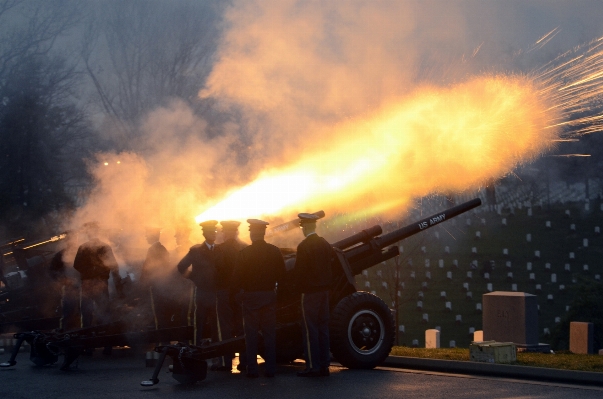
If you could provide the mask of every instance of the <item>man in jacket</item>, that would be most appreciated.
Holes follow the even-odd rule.
[[[297,247],[295,271],[301,291],[302,322],[303,340],[305,353],[306,367],[304,371],[297,373],[302,377],[314,377],[329,376],[330,355],[329,342],[329,291],[331,283],[331,265],[335,256],[332,246],[323,238],[315,233],[318,216],[301,212],[298,216],[300,220],[300,226],[305,238]]]
[[[247,377],[254,378],[259,377],[257,360],[258,348],[258,331],[261,330],[264,339],[265,355],[265,377],[274,377],[276,370],[276,294],[275,290],[277,282],[282,279],[286,271],[284,260],[279,248],[264,241],[267,222],[255,219],[248,219],[250,236],[252,244],[239,252],[233,275],[231,294],[239,294],[241,299],[244,323],[247,366]]]

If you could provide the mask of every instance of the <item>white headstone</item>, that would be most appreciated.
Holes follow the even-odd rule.
[[[382,270],[378,270],[377,272],[377,276],[382,277]]]
[[[457,322],[461,322],[462,320],[462,315],[458,314],[455,317],[455,321]]]
[[[468,299],[472,299],[472,292],[468,292],[470,291],[466,292],[466,298]]]
[[[439,239],[440,238],[439,233],[437,230],[435,233],[434,231],[434,235],[436,239]]]
[[[549,301],[553,301],[554,298],[552,294],[548,294],[547,296],[547,300]]]
[[[368,288],[370,288],[370,282],[368,281],[365,282],[365,287]]]
[[[555,317],[555,323],[560,323],[561,319],[560,317]]]
[[[566,211],[565,209],[565,214],[566,216],[570,216],[570,211],[568,208]]]
[[[453,266],[456,266],[454,267],[458,268],[458,260],[456,259],[455,258],[452,262]]]
[[[383,281],[382,284],[383,287],[387,289],[388,287],[388,286],[387,282]]]
[[[419,342],[418,339],[413,339],[412,342],[412,346],[414,347],[418,347]]]
[[[467,279],[472,279],[472,273],[471,271],[467,271]]]
[[[468,291],[469,289],[469,284],[468,282],[464,282],[463,285],[463,289],[464,287],[465,291]]]
[[[452,280],[452,273],[451,271],[447,271],[446,274],[447,279]]]
[[[478,261],[476,260],[472,260],[470,264],[471,269],[477,269],[478,267]]]
[[[569,255],[569,259],[575,259],[575,254],[574,252],[570,252]]]
[[[449,246],[445,246],[445,253],[449,253],[448,254],[450,253],[450,249]]]
[[[405,331],[405,326],[403,325],[399,325],[399,329],[397,330],[401,333],[404,333]]]
[[[447,301],[449,302],[445,302],[445,309],[450,311],[451,309],[452,311],[451,306],[451,302]]]
[[[527,216],[530,216],[531,218],[532,214],[532,208],[528,208],[527,212]]]
[[[559,290],[562,291],[566,288],[565,287],[562,283],[560,286],[559,284]]]
[[[588,210],[590,209],[589,202],[585,202],[585,206],[584,207],[586,211],[590,211]]]
[[[368,277],[368,270],[363,270],[362,273],[363,276]]]
[[[482,225],[486,225],[486,219],[485,218],[481,218],[481,223]]]
[[[417,309],[419,309],[419,310],[423,308],[423,302],[421,301],[417,301]]]
[[[430,267],[430,259],[425,259],[424,264],[425,262],[425,267],[428,268]]]
[[[490,274],[486,272],[484,274],[484,278],[485,280],[489,280],[490,278]]]
[[[512,266],[511,261],[507,261],[506,260],[505,265],[507,268],[511,268]]]
[[[502,220],[502,225],[505,226],[507,225],[507,220],[508,219],[504,218]]]
[[[425,274],[425,277],[429,280],[431,280],[431,272],[427,271]]]
[[[440,295],[441,299],[445,299],[446,297],[446,291],[441,291]]]
[[[481,303],[477,303],[476,306],[476,310],[478,311],[482,311],[482,305]]]
[[[517,290],[517,284],[512,284],[512,286],[511,291],[516,292]]]
[[[570,224],[570,230],[572,231],[576,231],[576,225],[574,224]]]
[[[534,253],[534,255],[536,259],[540,259],[540,252],[539,250],[535,250]]]
[[[438,267],[440,268],[444,268],[444,261],[443,259],[439,259],[438,262]]]
[[[529,276],[529,280],[531,281],[535,281],[535,273],[530,273]]]
[[[532,235],[528,233],[526,236],[526,240],[527,242],[531,242],[532,238]]]
[[[426,246],[422,246],[421,249],[422,253],[424,253],[425,255],[426,251]]]
[[[471,252],[475,254],[477,253],[477,248],[476,247],[472,247]]]
[[[535,288],[537,292],[541,291],[542,287],[541,289],[541,284],[536,284]]]
[[[595,226],[594,229],[595,234],[600,234],[600,226]]]
[[[550,221],[546,221],[545,224],[546,228],[551,228],[551,223]]]
[[[440,347],[440,331],[439,331],[435,329],[429,329],[425,331],[425,343],[426,341],[425,347],[431,349],[441,348]]]
[[[475,332],[475,328],[473,327],[469,327],[469,334],[474,334]]]
[[[376,296],[377,295],[376,291],[372,290],[371,293],[371,294]]]
[[[399,289],[397,292],[397,297],[401,297],[401,292]]]
[[[503,255],[508,255],[509,253],[507,248],[503,248]]]
[[[545,263],[545,269],[550,271],[551,269],[551,264],[549,263]]]
[[[552,274],[551,275],[551,281],[552,283],[556,283],[557,281],[556,274],[554,273]]]
[[[600,281],[601,279],[601,278],[600,274],[597,274],[594,276],[595,280]]]
[[[450,340],[449,343],[449,347],[452,348],[456,348],[456,342],[454,340]]]
[[[475,237],[476,239],[480,239],[481,237],[481,233],[480,231],[476,231],[475,233]]]
[[[424,295],[423,291],[419,291],[418,293],[418,297],[422,299],[423,297],[424,299]]]
[[[416,276],[414,271],[411,271],[410,276],[413,280],[414,278],[415,280]]]
[[[508,272],[507,275],[507,279],[508,279],[512,280],[513,278],[513,272]]]
[[[570,310],[570,306],[568,305],[566,305],[566,312]]]
[[[422,282],[422,289],[427,289],[428,285],[427,286],[427,282]]]
[[[466,221],[466,225],[469,226],[471,225],[471,219],[467,218]]]
[[[544,328],[543,330],[543,334],[546,335],[550,335],[550,329],[548,328]]]
[[[492,283],[488,283],[487,286],[487,290],[488,292],[492,292],[493,290]]]
[[[584,238],[583,241],[583,247],[588,247],[589,242],[587,238]]]
[[[586,271],[590,270],[589,269],[589,268],[588,264],[584,264],[583,266],[583,270]]]
[[[532,269],[532,262],[527,262],[526,268],[527,266],[527,271],[531,271]]]
[[[427,313],[426,313],[422,315],[422,319],[424,322],[428,322],[429,321],[429,317]]]

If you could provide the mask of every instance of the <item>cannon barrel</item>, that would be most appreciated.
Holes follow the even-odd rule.
[[[375,238],[371,241],[343,251],[351,267],[351,271],[354,275],[360,273],[365,269],[372,266],[377,263],[370,263],[368,259],[375,259],[380,262],[384,260],[392,258],[398,254],[397,250],[389,250],[384,253],[381,250],[404,239],[457,216],[481,205],[481,199],[476,198],[423,219],[384,235]]]
[[[357,244],[361,242],[368,242],[374,237],[378,236],[382,233],[382,229],[380,225],[376,225],[371,227],[349,237],[343,239],[332,244],[333,247],[343,250]]]

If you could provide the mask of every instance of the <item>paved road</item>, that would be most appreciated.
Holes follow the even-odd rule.
[[[57,366],[35,367],[29,361],[26,353],[20,355],[19,362],[13,369],[0,369],[0,398],[83,398],[87,399],[100,398],[194,398],[391,398],[576,398],[584,399],[603,397],[603,388],[570,386],[562,384],[537,383],[497,378],[475,377],[382,368],[374,370],[350,370],[335,366],[331,366],[332,374],[330,378],[304,379],[295,376],[303,365],[280,367],[278,376],[273,379],[262,378],[251,380],[240,374],[226,374],[222,372],[209,372],[207,379],[192,386],[181,386],[166,372],[161,372],[159,384],[150,388],[140,387],[139,382],[150,377],[152,369],[144,367],[143,357],[117,352],[111,357],[103,357],[98,352],[92,357],[80,357],[77,370],[62,373]]]

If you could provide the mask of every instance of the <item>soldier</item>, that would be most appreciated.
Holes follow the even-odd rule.
[[[217,235],[216,226],[218,222],[213,220],[200,223],[205,240],[202,244],[194,245],[178,264],[177,269],[181,274],[185,274],[188,268],[192,265],[192,271],[186,276],[196,285],[195,294],[194,324],[195,328],[195,345],[200,345],[203,338],[203,329],[206,322],[215,313],[216,301],[216,254],[214,250],[216,235]]]
[[[175,299],[180,309],[179,322],[180,325],[188,325],[190,326],[194,324],[194,320],[192,319],[194,310],[194,295],[195,285],[189,280],[179,278],[174,283],[174,288],[178,294],[178,295]],[[185,256],[193,245],[192,241],[189,238],[191,230],[187,225],[181,224],[176,229],[174,237],[177,245],[172,252],[172,264],[177,265],[180,260]]]
[[[238,228],[241,222],[235,221],[222,221],[221,223],[224,242],[216,246],[217,256],[217,332],[218,334],[216,338],[220,341],[231,338],[235,332],[237,336],[243,334],[242,317],[240,307],[230,301],[229,291],[232,284],[232,276],[238,254],[246,245],[238,239]],[[230,371],[232,368],[232,361],[234,354],[227,356],[220,357],[218,363],[212,365],[212,369],[220,371]],[[245,365],[244,356],[239,356],[240,362],[237,366],[238,370],[243,370]]]
[[[265,354],[264,358],[266,367],[265,377],[274,377],[276,370],[276,344],[275,340],[276,320],[276,295],[275,288],[278,281],[282,279],[286,271],[283,256],[277,247],[264,241],[267,222],[255,219],[248,219],[249,228],[252,244],[239,252],[233,275],[231,294],[236,294],[242,291],[240,295],[242,304],[246,347],[247,371],[247,378],[258,378],[258,366],[257,362],[258,346],[258,331],[261,330],[264,340]]]
[[[303,319],[303,340],[306,364],[305,370],[296,375],[303,377],[312,377],[329,376],[330,355],[329,342],[329,291],[331,283],[331,265],[335,256],[332,246],[323,238],[315,233],[318,216],[306,213],[298,214],[301,229],[306,238],[298,245],[295,266],[295,274],[301,290],[301,303]]]
[[[63,330],[70,330],[78,328],[80,325],[77,320],[79,301],[79,293],[80,289],[74,269],[67,266],[69,261],[66,259],[73,256],[72,250],[74,251],[77,244],[77,233],[68,231],[62,244],[63,248],[56,253],[50,261],[49,270],[49,275],[56,283],[61,292],[61,301],[62,315],[59,328]]]
[[[81,316],[81,323],[82,327],[88,327],[92,325],[95,312],[94,310],[95,304],[97,309],[96,314],[100,316],[99,319],[104,323],[108,322],[110,317],[109,310],[109,295],[108,280],[111,275],[115,284],[117,293],[122,296],[119,271],[117,262],[110,246],[98,239],[99,227],[96,222],[89,222],[83,226],[86,234],[89,240],[83,244],[79,246],[74,262],[74,269],[80,273],[81,283],[81,298],[80,302]]]
[[[142,295],[143,298],[148,295],[153,313],[155,328],[159,329],[168,327],[172,314],[170,307],[170,286],[169,281],[174,278],[170,274],[170,260],[169,253],[165,247],[161,244],[160,239],[161,229],[156,227],[148,227],[146,230],[146,237],[147,241],[150,246],[141,270],[140,283],[143,290]]]

